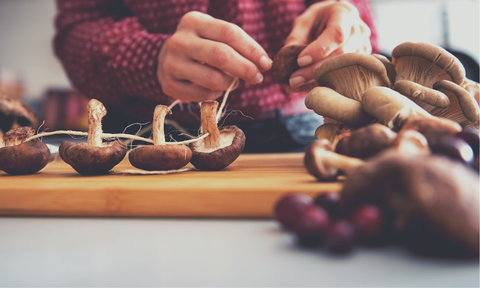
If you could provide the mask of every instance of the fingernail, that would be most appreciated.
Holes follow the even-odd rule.
[[[301,67],[311,64],[313,60],[311,56],[307,55],[302,57],[297,60],[298,65]]]
[[[305,82],[305,78],[301,76],[296,76],[298,77],[291,78],[289,81],[289,82],[291,88],[296,88],[304,84]]]
[[[262,74],[261,73],[257,73],[253,81],[256,84],[258,84],[264,81],[262,80],[264,79]]]
[[[265,70],[269,70],[271,68],[272,64],[272,60],[265,56],[261,56],[260,60],[259,64],[260,63],[261,68]]]

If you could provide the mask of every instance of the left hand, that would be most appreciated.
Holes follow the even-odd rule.
[[[356,7],[345,1],[324,1],[310,6],[307,10],[294,21],[293,28],[286,41],[284,46],[306,44],[308,45],[300,54],[297,61],[301,68],[291,75],[288,86],[286,88],[287,92],[309,91],[316,86],[314,78],[314,74],[317,67],[327,59],[345,53],[353,52],[366,53],[371,53],[372,49],[370,41],[370,37],[371,33],[370,29],[360,17],[359,12]]]

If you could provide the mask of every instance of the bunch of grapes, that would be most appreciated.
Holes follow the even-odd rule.
[[[293,232],[296,237],[298,244],[304,247],[323,247],[328,251],[337,254],[350,252],[357,243],[364,244],[372,244],[379,243],[385,230],[385,218],[382,211],[378,206],[371,204],[365,204],[359,207],[349,215],[342,215],[339,205],[340,195],[338,192],[324,192],[319,194],[313,198],[305,194],[298,192],[291,192],[281,197],[276,204],[274,208],[274,217],[281,225],[285,229]]]

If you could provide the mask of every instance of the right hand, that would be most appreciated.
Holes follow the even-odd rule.
[[[243,30],[236,25],[222,20],[216,19],[206,14],[194,11],[188,13],[183,16],[174,34],[163,44],[158,57],[157,77],[165,94],[178,100],[200,102],[208,100],[213,100],[221,96],[228,88],[236,76],[252,84],[257,84],[263,81],[262,72],[270,69],[272,61],[262,47]]]

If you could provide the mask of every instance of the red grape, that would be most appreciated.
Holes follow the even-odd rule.
[[[293,229],[295,232],[299,241],[300,245],[305,246],[318,246],[322,244],[324,240],[325,235],[329,226],[329,218],[328,214],[325,209],[313,205],[309,205],[301,212],[297,220],[294,225]]]
[[[334,219],[339,217],[339,206],[340,194],[337,192],[328,191],[330,192],[324,192],[318,195],[314,198],[313,203],[318,206],[323,207],[328,213],[330,217]]]
[[[360,241],[365,242],[369,242],[374,240],[381,235],[384,218],[381,210],[377,206],[368,204],[362,206],[355,210],[352,216],[351,220],[353,225],[356,230],[357,235]]]
[[[282,197],[277,202],[274,208],[274,217],[282,224],[284,228],[288,229],[292,229],[293,226],[300,214],[307,206],[311,205],[311,197],[305,194],[300,193],[296,192],[292,192]]]
[[[345,220],[340,220],[333,223],[332,222],[329,228],[326,237],[325,248],[330,252],[338,254],[349,252],[354,247],[356,240],[355,234],[355,230],[352,224]]]

